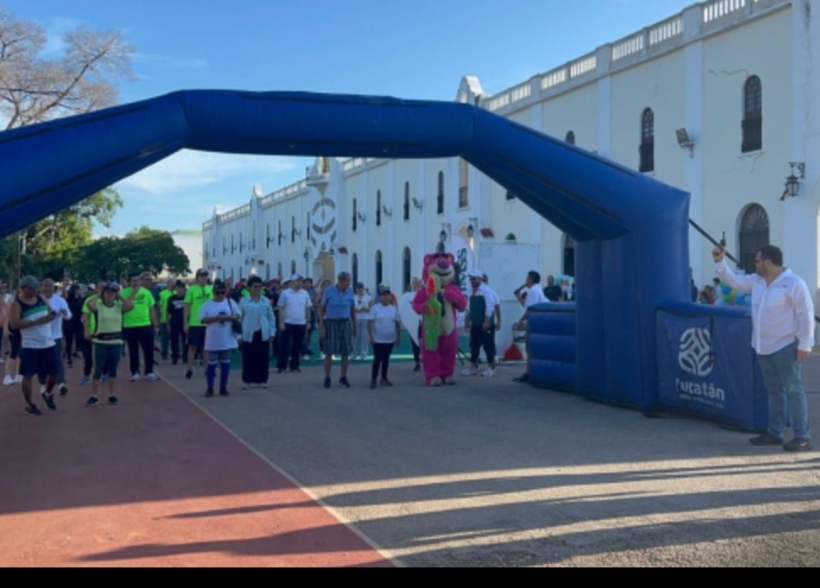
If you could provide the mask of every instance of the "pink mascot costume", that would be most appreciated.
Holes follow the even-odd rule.
[[[452,254],[439,253],[425,255],[423,273],[425,286],[417,292],[413,302],[413,309],[422,317],[423,325],[420,343],[422,354],[426,384],[430,386],[455,385],[454,375],[458,349],[457,313],[466,309],[467,300],[456,282],[455,258]]]

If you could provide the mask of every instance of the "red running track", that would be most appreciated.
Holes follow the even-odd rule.
[[[90,409],[83,406],[90,389],[73,386],[67,398],[57,397],[58,412],[52,413],[39,401],[44,417],[25,416],[19,385],[0,388],[0,566],[276,566],[280,567],[391,566],[378,552],[169,385],[162,382],[120,383],[120,405],[115,408],[104,403]],[[231,402],[217,397],[214,402]]]

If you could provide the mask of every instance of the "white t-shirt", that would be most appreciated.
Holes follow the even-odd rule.
[[[370,317],[372,321],[373,335],[375,343],[395,343],[397,335],[397,323],[400,323],[400,318],[398,310],[395,306],[391,305],[386,306],[380,303],[371,308]]]
[[[527,309],[536,304],[547,303],[549,301],[544,294],[539,284],[535,284],[530,288],[526,290],[526,295],[525,304]]]
[[[369,308],[372,301],[372,297],[366,293],[360,298],[356,295],[354,295],[355,313],[357,320],[369,320],[372,318],[368,311]]]
[[[72,318],[72,314],[65,299],[56,294],[46,301],[50,305],[51,309],[58,313],[58,315],[51,323],[52,335],[55,341],[57,340],[61,340],[63,336],[63,320],[69,320]],[[66,311],[66,317],[62,316],[61,311]]]
[[[306,310],[312,307],[309,293],[303,289],[296,291],[290,288],[281,292],[277,307],[281,308],[280,313],[285,324],[306,325]]]
[[[223,351],[237,348],[238,346],[231,321],[221,323],[217,322],[206,325],[205,344],[204,351]],[[200,320],[222,316],[240,315],[241,312],[237,304],[232,300],[227,298],[223,301],[219,302],[212,300],[207,301],[202,307],[200,311]]]

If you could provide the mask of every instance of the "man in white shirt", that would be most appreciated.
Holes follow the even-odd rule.
[[[277,367],[280,374],[285,372],[290,357],[289,367],[291,372],[300,372],[300,357],[312,306],[309,293],[302,288],[302,277],[295,274],[290,278],[290,288],[282,291],[277,305],[280,310],[278,324],[281,337]]]
[[[807,451],[811,449],[811,431],[806,394],[801,380],[802,362],[808,359],[814,345],[815,328],[813,303],[806,283],[783,265],[783,254],[779,248],[768,244],[755,255],[755,275],[741,275],[734,273],[724,261],[724,248],[718,246],[713,252],[717,274],[725,283],[739,291],[751,293],[752,303],[753,347],[757,354],[769,396],[769,421],[766,433],[750,440],[754,446],[781,445],[789,452]],[[787,414],[791,415],[794,439],[784,445],[784,437],[787,426]]]
[[[527,326],[529,308],[535,305],[549,302],[540,286],[541,277],[539,273],[535,271],[530,271],[527,276],[525,286],[515,292],[515,296],[525,308],[525,312],[519,322],[515,324],[513,328],[519,330],[524,330]],[[527,357],[527,371],[513,380],[518,383],[529,383],[529,368],[530,354],[529,337],[527,337],[526,347]]]
[[[63,347],[62,343],[63,333],[63,320],[71,320],[72,314],[65,299],[56,292],[54,280],[46,279],[41,282],[41,293],[46,302],[50,307],[57,314],[51,324],[52,330],[59,367],[58,378],[58,389],[61,396],[65,396],[68,392],[66,381],[65,369],[63,359]],[[47,382],[44,374],[40,374],[38,378],[40,385],[40,391],[42,395],[45,391]]]

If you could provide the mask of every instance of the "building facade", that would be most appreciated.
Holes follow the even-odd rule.
[[[747,270],[753,269],[754,251],[766,242],[782,246],[788,266],[805,278],[818,302],[818,208],[820,204],[820,116],[811,110],[820,98],[820,76],[813,76],[813,64],[820,56],[820,7],[807,0],[714,0],[690,6],[683,12],[498,94],[485,95],[477,78],[464,77],[455,100],[476,105],[639,171],[691,193],[690,217],[718,240],[725,234],[729,249]],[[254,273],[268,279],[297,272],[318,279],[346,269],[371,289],[384,282],[401,291],[420,273],[424,254],[434,251],[441,240],[467,265],[482,268],[507,304],[529,268],[556,275],[574,274],[573,242],[498,185],[460,159],[404,160],[318,158],[304,181],[266,195],[256,186],[248,204],[207,221],[203,228],[203,262],[215,275],[232,281]],[[711,245],[694,229],[690,233],[691,275],[699,286],[712,280]]]

